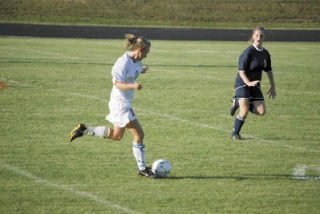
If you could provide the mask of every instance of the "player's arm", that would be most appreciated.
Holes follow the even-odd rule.
[[[258,80],[254,81],[250,81],[246,75],[244,70],[240,70],[238,71],[241,78],[245,84],[251,87],[256,86],[260,81]]]
[[[142,89],[142,84],[137,82],[135,83],[128,83],[116,81],[115,84],[116,87],[121,90],[131,90],[135,89],[138,90]]]
[[[147,66],[143,66],[142,70],[143,71],[139,72],[143,74],[146,73],[149,67]]]
[[[142,88],[142,84],[137,82],[135,83],[126,83],[125,80],[125,75],[127,68],[128,65],[125,60],[124,62],[122,59],[122,61],[118,60],[114,66],[112,70],[113,79],[113,83],[118,89],[123,90],[131,90],[135,89],[139,90]]]
[[[247,86],[252,87],[256,86],[260,81],[250,81],[245,73],[245,70],[247,70],[249,65],[251,52],[247,49],[240,55],[239,59],[238,68],[238,72],[240,77]]]
[[[142,88],[142,83],[137,83],[139,82],[133,83],[127,83],[118,81],[117,80],[115,84],[118,89],[123,90],[133,90],[131,89],[141,90]],[[145,74],[148,69],[150,67],[146,66],[143,66],[142,71],[139,73]]]
[[[270,88],[268,92],[267,93],[269,94],[269,98],[270,98],[274,99],[276,96],[276,92],[274,78],[272,70],[268,72],[267,73],[269,80],[270,84]]]

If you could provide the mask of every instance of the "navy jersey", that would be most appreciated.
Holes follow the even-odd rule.
[[[245,50],[243,52],[239,57],[238,70],[243,70],[250,81],[261,80],[262,76],[262,70],[268,72],[272,70],[271,65],[271,60],[269,52],[265,49],[264,48],[260,51],[256,49],[253,45],[251,45]],[[236,79],[235,80],[235,87],[237,87],[245,85],[238,72]],[[260,86],[260,84],[257,85]]]

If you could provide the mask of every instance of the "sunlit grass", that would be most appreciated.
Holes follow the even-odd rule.
[[[72,143],[67,142],[66,136],[79,121],[89,125],[111,125],[104,119],[108,112],[108,101],[112,86],[110,70],[114,62],[124,53],[122,40],[42,39],[37,38],[1,38],[0,39],[0,80],[9,86],[0,92],[0,192],[0,213],[124,213],[121,209],[111,207],[116,204],[135,212],[146,213],[316,213],[320,210],[319,180],[302,180],[319,177],[320,128],[320,99],[319,78],[319,43],[264,43],[271,54],[278,96],[275,100],[269,100],[266,96],[267,114],[262,118],[250,114],[243,128],[244,141],[236,142],[230,140],[234,118],[228,115],[239,54],[248,46],[247,42],[228,42],[152,41],[152,50],[144,62],[151,69],[139,78],[144,87],[141,91],[136,91],[133,107],[145,131],[146,157],[148,165],[158,158],[168,159],[172,165],[172,173],[168,179],[155,180],[145,179],[136,175],[136,165],[132,152],[132,138],[129,131],[119,143],[92,137],[83,137]],[[306,166],[304,179],[294,179],[296,166]],[[262,89],[265,94],[269,85],[265,74],[262,83]],[[92,194],[102,200],[92,200],[88,194]]]

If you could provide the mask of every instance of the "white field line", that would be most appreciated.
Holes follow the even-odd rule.
[[[49,51],[43,51],[29,48],[27,49],[14,47],[6,46],[5,48],[14,50],[23,51],[38,53],[47,55],[48,56],[58,56],[63,59],[69,59],[78,60],[82,60],[84,59],[79,57],[68,55],[67,55],[60,53]]]
[[[195,72],[191,71],[179,71],[165,70],[161,70],[157,69],[156,71],[161,72],[167,72],[180,73],[185,72],[191,75],[200,77],[198,78],[201,79],[212,79],[224,82],[234,83],[234,82],[236,75],[236,71],[227,71],[230,72],[235,72],[234,77],[230,78],[232,79],[226,78],[222,78],[220,77],[218,72],[212,72],[212,74],[210,75],[206,75],[204,76]],[[320,92],[310,91],[302,91],[290,90],[282,89],[277,87],[276,90],[279,92],[283,92],[296,95],[303,95],[320,96]],[[266,79],[266,83],[261,86],[263,88],[269,88],[269,83],[267,77]],[[234,89],[232,83],[230,89]]]
[[[320,92],[308,91],[301,91],[289,90],[278,88],[275,89],[278,91],[296,95],[304,95],[319,96],[320,94]],[[230,82],[233,83],[234,81],[234,79],[229,79],[217,77],[217,75],[208,76],[207,74],[207,76],[203,76],[202,78],[209,79],[213,79],[226,82]],[[269,88],[268,82],[268,80],[266,84],[261,86],[263,88]]]
[[[209,50],[203,50],[199,49],[201,50],[184,50],[183,53],[187,53],[192,54],[196,53],[211,54],[215,54],[220,52],[221,51]],[[169,50],[161,49],[152,49],[152,53],[179,53],[183,52],[181,50],[173,49]]]
[[[55,52],[49,51],[51,52],[45,51],[44,51],[33,49],[29,49],[31,48],[26,49],[14,47],[7,46],[6,48],[14,50],[30,51],[32,52],[44,54],[49,55],[60,56],[60,57],[72,59],[77,60],[83,60],[83,58],[73,56]],[[278,91],[281,91],[294,94],[297,95],[310,95],[319,96],[320,94],[320,92],[304,91],[297,91],[281,89],[277,88]],[[233,82],[234,82],[234,79],[231,79],[219,78],[215,76],[201,76],[201,78],[211,79],[215,79],[220,81]],[[204,53],[215,53],[218,51],[202,50],[198,50],[195,52]],[[193,53],[196,51],[192,51]]]
[[[306,176],[306,170],[308,169],[313,171],[320,172],[320,166],[310,165],[298,165],[294,170],[293,177],[294,179],[303,180],[320,180],[320,176],[316,177]]]
[[[16,174],[26,177],[36,182],[37,183],[43,184],[47,186],[52,187],[66,191],[73,193],[78,196],[81,196],[87,198],[111,208],[130,214],[137,214],[138,212],[132,210],[125,207],[119,205],[113,202],[105,200],[91,193],[77,190],[73,188],[63,185],[56,184],[41,178],[33,175],[30,173],[26,171],[10,165],[3,163],[0,159],[0,166],[3,168],[13,172]]]
[[[213,129],[213,130],[225,132],[231,134],[231,129],[229,130],[221,128],[220,127],[211,125],[194,122],[189,120],[183,119],[173,116],[165,114],[153,112],[145,111],[147,110],[143,109],[143,112],[158,116],[167,118],[168,119],[177,121],[185,123],[191,125],[203,128]],[[301,147],[293,146],[280,143],[276,143],[276,141],[272,140],[267,140],[262,138],[247,134],[243,135],[244,136],[248,138],[249,138],[261,141],[265,143],[267,144],[265,145],[270,145],[270,144],[274,145],[288,148],[293,149],[303,150],[313,152],[320,152],[320,150],[308,149]],[[136,109],[140,111],[137,107]]]
[[[169,120],[176,121],[190,125],[199,127],[204,128],[212,129],[218,131],[229,133],[231,133],[231,129],[225,129],[218,126],[200,123],[185,119],[170,115],[162,113],[158,113],[153,111],[148,111],[146,108],[142,109],[135,107],[137,110],[148,114],[151,115],[157,116],[169,119]],[[40,87],[38,87],[26,84],[20,84],[19,82],[10,80],[9,82],[13,83],[20,86],[25,86],[30,87],[39,88],[43,90],[51,91],[57,93],[61,93],[65,95],[69,95],[74,96],[81,97],[89,99],[96,100],[101,102],[108,103],[108,99],[104,99],[96,96],[80,94],[81,93],[70,92],[57,89],[48,89]],[[275,142],[277,141],[271,140],[267,140],[262,138],[247,134],[246,134],[242,136],[246,137],[264,142],[266,145],[270,145],[270,144],[283,147],[292,149],[303,150],[311,152],[320,152],[320,150],[311,149],[307,149],[303,147],[300,147],[288,145],[280,143]]]

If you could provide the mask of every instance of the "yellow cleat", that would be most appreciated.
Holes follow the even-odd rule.
[[[84,131],[87,129],[85,125],[81,123],[82,124],[78,124],[71,132],[68,136],[68,141],[70,142],[74,140],[76,138],[83,136]]]
[[[241,135],[239,134],[234,134],[236,135],[232,135],[231,138],[233,140],[242,140]]]

